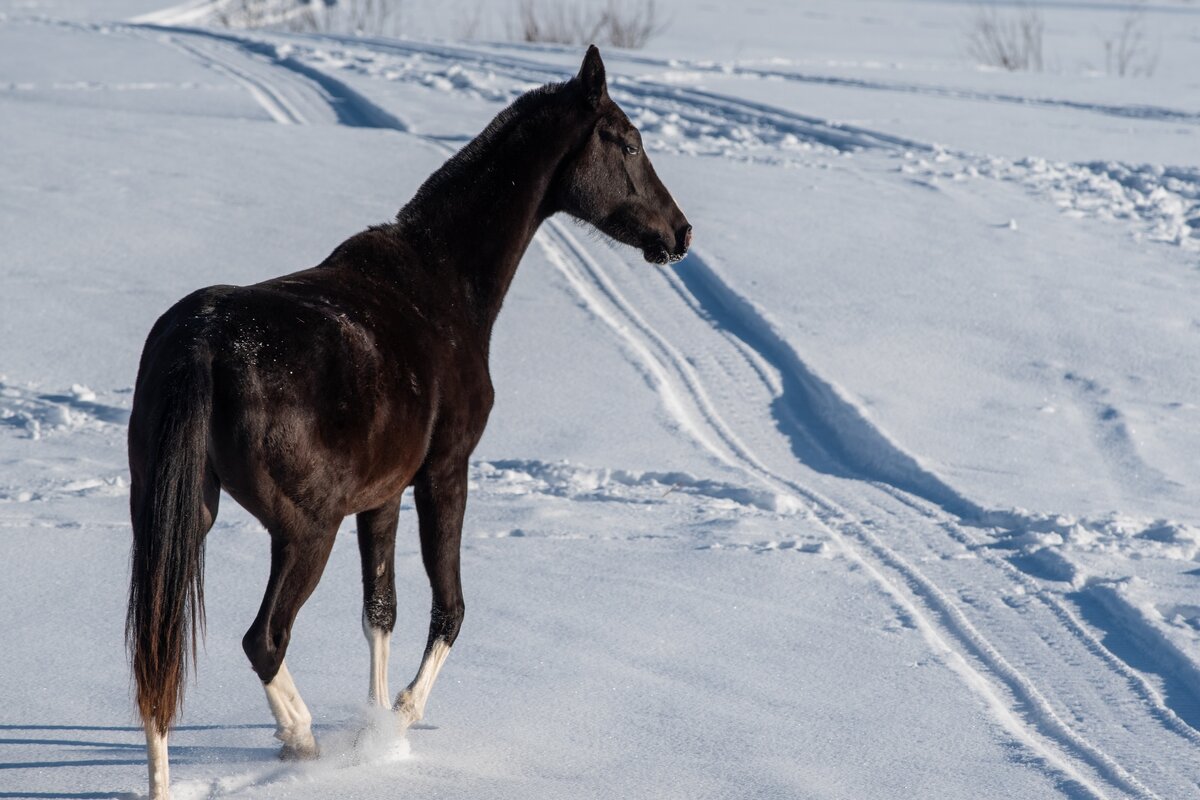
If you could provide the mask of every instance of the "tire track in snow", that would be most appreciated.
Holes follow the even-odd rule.
[[[670,414],[684,431],[722,462],[743,469],[748,464],[758,473],[765,474],[768,470],[720,417],[693,367],[682,354],[643,319],[561,220],[549,219],[536,238],[551,261],[592,314],[619,335],[636,360],[635,364],[644,374]]]
[[[1192,744],[1200,744],[1200,734],[1180,718],[1148,680],[1105,647],[1080,621],[1071,609],[1017,567],[990,551],[966,533],[965,518],[969,526],[987,523],[976,518],[984,512],[922,468],[867,420],[864,414],[832,387],[820,381],[773,327],[768,316],[751,301],[737,294],[700,255],[695,263],[685,262],[673,267],[674,276],[691,297],[689,305],[708,318],[714,326],[743,341],[782,374],[785,390],[789,380],[804,387],[798,392],[801,404],[816,409],[816,423],[842,432],[831,441],[834,451],[845,441],[861,444],[860,452],[848,454],[854,461],[878,448],[876,458],[884,463],[885,474],[870,466],[864,477],[939,527],[1039,601],[1053,614],[1063,628],[1123,681],[1161,725]],[[834,517],[831,521],[851,531],[884,562],[904,576],[959,632],[959,639],[976,649],[976,655],[1007,683],[1014,695],[1031,708],[1058,735],[1099,765],[1112,781],[1141,796],[1157,796],[1109,755],[1074,732],[1053,709],[1034,683],[1008,662],[934,580],[929,579],[907,558],[883,543],[868,524]],[[822,498],[779,474],[779,480],[829,506],[833,514],[845,514],[835,502]],[[958,503],[966,504],[968,514],[954,509]],[[904,482],[923,481],[914,488],[907,488]],[[811,425],[812,421],[798,420],[792,424]]]
[[[885,593],[911,618],[933,651],[943,655],[947,664],[981,699],[1009,734],[1062,779],[1087,796],[1100,798],[1107,796],[1097,785],[1031,732],[1030,727],[1088,765],[1119,791],[1141,798],[1159,797],[1101,749],[1076,732],[1053,708],[1032,680],[1011,664],[940,587],[831,499],[766,466],[754,452],[743,445],[708,400],[703,386],[690,363],[641,319],[596,263],[559,223],[550,245],[563,244],[569,249],[553,260],[590,310],[624,340],[631,353],[659,363],[642,365],[660,381],[670,381],[673,374],[683,386],[667,384],[668,410],[678,409],[682,399],[690,398],[693,409],[676,416],[682,429],[691,432],[699,419],[712,425],[719,441],[739,443],[740,447],[714,447],[710,436],[694,438],[722,462],[746,472],[769,487],[815,510],[813,518],[854,562],[875,579]],[[1028,719],[1011,706],[967,656],[972,656],[1029,711]],[[885,572],[886,568],[900,574],[902,585],[923,602],[924,611]],[[945,636],[928,616],[930,611],[940,620]],[[649,330],[646,339],[639,339],[639,333]]]
[[[251,73],[219,55],[214,49],[203,50],[177,36],[166,35],[165,40],[183,52],[242,86],[273,120],[280,124],[290,125],[307,124],[307,118],[297,110],[282,92],[276,90],[271,83],[257,78]]]
[[[1081,620],[1080,616],[1060,594],[1045,587],[1032,575],[994,550],[1002,543],[982,537],[977,532],[989,528],[1016,530],[1046,530],[1047,520],[1026,512],[985,512],[984,517],[973,524],[965,525],[942,509],[922,503],[916,498],[892,487],[881,487],[900,502],[926,517],[931,524],[939,526],[970,552],[988,563],[992,568],[1009,576],[1012,582],[1050,611],[1067,631],[1094,656],[1102,660],[1129,688],[1162,726],[1194,746],[1200,745],[1200,731],[1179,712],[1166,694],[1148,680],[1145,674],[1111,649]],[[1170,645],[1163,646],[1162,634],[1138,619],[1138,610],[1130,607],[1120,593],[1112,590],[1114,585],[1101,578],[1085,580],[1080,591],[1091,599],[1101,598],[1099,604],[1114,626],[1145,646],[1140,655],[1157,665],[1154,673],[1171,677],[1186,687],[1189,695],[1193,695],[1198,671],[1196,664],[1182,650]],[[1050,522],[1051,530],[1063,523]],[[1072,578],[1073,586],[1080,586],[1077,578]]]
[[[771,365],[783,379],[776,417],[782,433],[794,441],[806,436],[815,440],[824,453],[853,477],[889,485],[938,505],[958,517],[974,519],[982,510],[920,464],[918,460],[870,422],[865,411],[846,397],[837,387],[820,378],[794,350],[761,307],[732,289],[709,265],[705,258],[697,253],[685,264],[671,266],[679,296],[718,329],[726,331]]]
[[[770,488],[803,504],[841,550],[857,563],[914,622],[927,643],[984,703],[1009,734],[1067,783],[1088,797],[1107,797],[1099,787],[1030,731],[1030,727],[1085,763],[1114,787],[1135,797],[1158,798],[1110,756],[1067,724],[1028,677],[1012,665],[971,622],[959,606],[922,572],[830,499],[771,469],[741,441],[709,401],[705,387],[688,360],[647,323],[562,223],[551,219],[545,247],[551,259],[591,312],[622,339],[664,399],[664,405],[684,430],[722,462],[743,471]],[[992,683],[970,662],[970,654],[1030,711],[1031,721],[1017,711],[994,688]],[[903,584],[927,607],[923,611],[885,572],[886,567],[900,574]],[[928,616],[930,610],[940,619],[948,639]],[[693,433],[701,422],[711,427],[711,432]]]
[[[1078,592],[1078,601],[1086,616],[1101,614],[1104,619],[1093,623],[1106,634],[1127,637],[1130,647],[1135,648],[1137,661],[1163,680],[1163,694],[1173,696],[1180,709],[1180,720],[1186,724],[1189,720],[1181,716],[1187,714],[1192,724],[1197,724],[1195,687],[1200,686],[1200,669],[1191,655],[1194,650],[1194,640],[1188,639],[1181,642],[1173,636],[1169,626],[1164,625],[1162,606],[1147,605],[1129,597],[1127,584],[1097,579],[1086,582]],[[1163,696],[1164,704],[1173,711],[1177,706]]]
[[[293,57],[288,49],[263,40],[200,29],[149,24],[123,26],[130,31],[157,32],[166,36],[168,42],[243,85],[275,121],[284,124],[304,124],[315,121],[313,117],[331,114],[333,121],[343,126],[385,129],[407,132],[409,125],[395,115],[369,100],[343,82]],[[194,42],[216,43],[241,54],[248,64],[257,62],[286,71],[291,77],[286,88],[280,85],[279,79],[265,78],[221,55],[215,54],[213,48],[201,48],[184,40],[190,39]],[[307,112],[300,109],[303,104],[308,106]]]
[[[966,528],[953,519],[942,519],[939,524],[954,538],[998,570],[1008,574],[1014,582],[1024,587],[1029,595],[1047,607],[1060,621],[1065,629],[1082,642],[1097,657],[1104,661],[1112,671],[1123,677],[1132,690],[1149,708],[1162,725],[1194,745],[1200,746],[1200,732],[1190,726],[1166,701],[1162,694],[1140,673],[1106,647],[1099,638],[1086,627],[1070,606],[1008,560],[997,555]],[[938,513],[914,506],[933,521],[937,521]]]

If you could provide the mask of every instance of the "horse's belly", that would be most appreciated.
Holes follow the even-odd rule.
[[[210,434],[210,459],[221,483],[231,497],[265,523],[286,516],[290,507],[319,519],[334,519],[380,506],[408,486],[427,455],[432,411],[412,402],[399,401],[380,407],[348,408],[339,403],[329,408],[313,402],[294,403],[274,397],[275,402],[260,402],[257,398],[245,397],[229,405],[214,403],[213,425]]]

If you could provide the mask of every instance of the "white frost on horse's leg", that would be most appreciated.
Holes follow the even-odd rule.
[[[169,783],[169,766],[167,736],[158,731],[153,720],[143,722],[147,744],[149,780],[149,800],[170,800]]]
[[[439,672],[450,651],[450,646],[441,638],[436,640],[423,659],[416,676],[406,689],[398,695],[394,709],[401,717],[403,724],[407,726],[421,720],[428,697]]]
[[[284,661],[271,682],[264,684],[267,701],[276,720],[277,726],[275,737],[284,743],[283,757],[312,758],[318,754],[317,744],[311,730],[312,716],[299,693]]]
[[[372,704],[387,708],[390,697],[390,692],[388,686],[388,668],[390,644],[390,632],[369,625],[364,609],[363,622],[363,629],[370,648],[370,674],[369,699]]]

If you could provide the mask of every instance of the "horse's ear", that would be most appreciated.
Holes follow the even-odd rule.
[[[577,79],[582,87],[585,99],[593,109],[598,108],[601,102],[607,93],[605,68],[598,49],[594,44],[589,47],[585,56]]]

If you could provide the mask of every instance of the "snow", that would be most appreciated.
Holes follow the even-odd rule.
[[[1200,325],[1199,11],[1184,1],[1140,4],[1162,60],[1152,79],[1103,75],[1101,40],[1130,9],[1120,2],[1046,2],[1048,70],[1013,74],[978,68],[963,53],[969,2],[762,2],[752,4],[662,3],[669,27],[643,51],[605,50],[612,93],[641,128],[657,169],[696,227],[693,255],[662,269],[564,219],[549,222],[528,252],[499,320],[492,350],[497,406],[472,466],[463,563],[468,616],[419,725],[400,738],[369,704],[354,521],[344,523],[323,581],[299,618],[287,660],[313,716],[323,758],[303,765],[278,763],[270,714],[239,646],[267,578],[268,542],[257,523],[226,497],[207,545],[208,637],[171,748],[175,797],[464,797],[1189,797],[1200,783],[1200,567],[1198,377],[1192,366]],[[122,633],[129,536],[125,429],[139,349],[154,318],[199,285],[251,282],[316,263],[346,236],[395,212],[430,171],[521,91],[577,70],[580,47],[508,43],[502,3],[481,5],[479,32],[466,39],[460,2],[405,4],[402,39],[205,28],[211,7],[163,0],[0,0],[0,276],[0,694],[6,701],[0,750],[0,796],[144,797],[145,744],[131,704]],[[408,683],[424,645],[429,601],[408,500],[396,557],[401,610],[391,654],[391,686]]]

